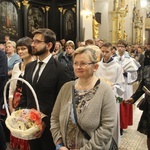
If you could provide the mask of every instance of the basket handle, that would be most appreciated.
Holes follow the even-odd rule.
[[[29,83],[30,82],[28,82],[22,78],[13,78],[9,80],[8,80],[5,85],[3,94],[4,96],[4,103],[7,115],[8,116],[10,116],[9,109],[8,111],[8,106],[6,98],[6,93],[8,84],[12,81],[15,80],[19,80],[26,84],[28,86],[32,93],[34,97],[36,105],[38,111],[40,111],[40,110],[38,102],[37,96],[33,88]]]

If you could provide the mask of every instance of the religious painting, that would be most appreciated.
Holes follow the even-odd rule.
[[[16,8],[13,4],[13,3],[5,1],[1,1],[3,2],[0,2],[0,35],[4,37],[5,35],[9,35],[10,37],[15,38],[18,36],[18,17]]]
[[[44,27],[44,16],[42,10],[42,9],[35,7],[30,7],[28,11],[28,30],[29,34],[30,34],[36,29]]]
[[[75,21],[74,12],[70,10],[67,10],[64,15],[64,35],[65,39],[69,40],[73,40],[75,37]]]

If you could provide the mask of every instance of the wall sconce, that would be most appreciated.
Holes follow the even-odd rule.
[[[92,16],[92,11],[91,11],[87,9],[83,9],[82,11],[82,15],[86,17],[87,18],[93,17]]]

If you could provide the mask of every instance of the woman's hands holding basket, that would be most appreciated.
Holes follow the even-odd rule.
[[[42,124],[41,128],[35,135],[36,138],[40,138],[42,135],[44,131],[46,126],[44,122],[42,122]]]

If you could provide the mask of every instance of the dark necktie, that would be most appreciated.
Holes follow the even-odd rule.
[[[39,64],[38,68],[35,74],[33,81],[33,85],[35,85],[37,83],[39,76],[39,72],[43,63],[44,62],[40,62],[37,64]]]

